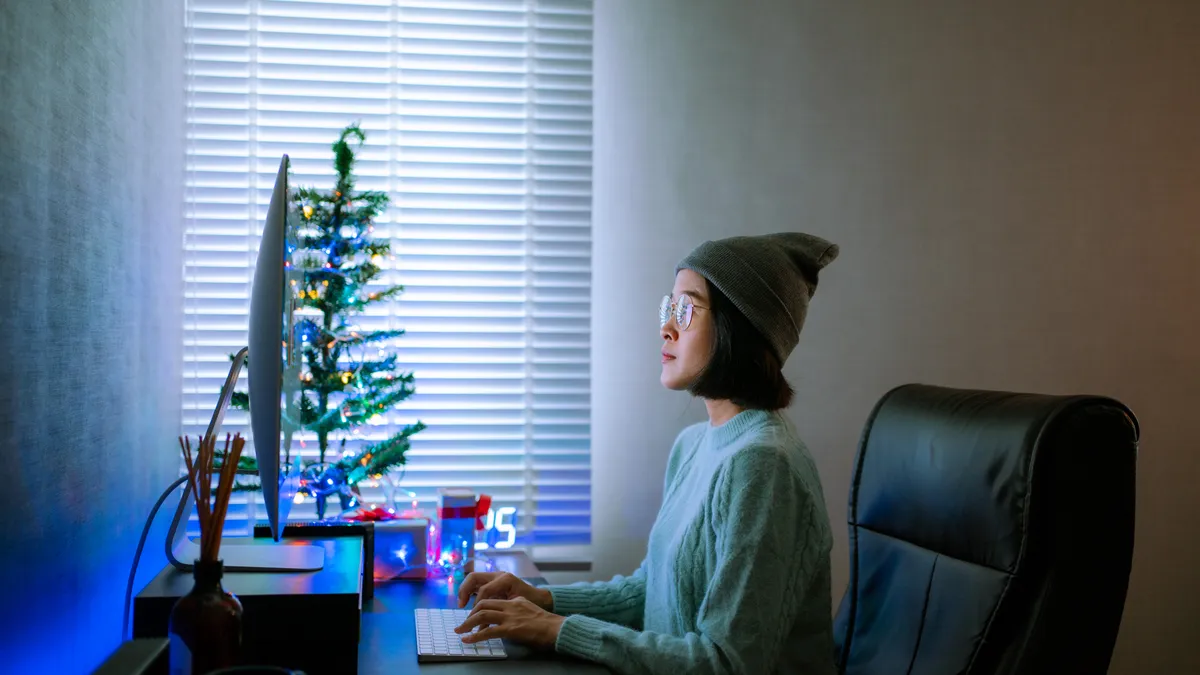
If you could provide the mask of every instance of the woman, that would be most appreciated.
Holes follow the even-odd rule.
[[[659,312],[663,345],[661,383],[672,390],[686,390],[705,401],[709,420],[684,429],[675,440],[667,465],[663,503],[651,531],[646,558],[632,575],[601,582],[536,588],[507,573],[473,573],[466,578],[459,592],[460,608],[475,594],[477,601],[468,619],[457,630],[469,642],[501,637],[599,662],[620,673],[833,673],[830,567],[831,530],[818,473],[809,452],[780,412],[790,404],[793,392],[780,370],[798,341],[820,270],[839,255],[837,246],[817,237],[795,232],[705,242],[678,264],[673,293],[663,299]]]

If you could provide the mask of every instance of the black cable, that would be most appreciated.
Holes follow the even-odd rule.
[[[122,634],[122,640],[126,640],[132,637],[128,634],[131,598],[138,563],[155,516],[163,503],[176,488],[188,480],[188,476],[185,475],[174,481],[158,499],[151,511],[143,529],[132,564],[124,599],[124,608]]]

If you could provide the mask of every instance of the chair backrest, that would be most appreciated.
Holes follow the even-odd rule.
[[[874,408],[862,434],[849,496],[850,578],[834,623],[838,670],[849,675],[918,675],[1020,673],[1106,673],[1124,607],[1133,550],[1135,471],[1139,426],[1132,412],[1117,400],[1096,396],[1059,396],[959,389],[911,383],[888,392]]]

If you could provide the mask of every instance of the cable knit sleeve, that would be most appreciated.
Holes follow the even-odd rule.
[[[630,577],[618,575],[609,581],[595,582],[549,587],[553,600],[552,612],[565,616],[585,614],[596,619],[640,630],[643,620],[646,580],[644,562]]]
[[[604,664],[617,673],[641,674],[718,673],[758,674],[769,672],[779,657],[783,640],[795,618],[800,598],[821,563],[821,536],[813,496],[799,477],[781,448],[749,447],[735,453],[722,466],[714,482],[710,511],[715,532],[714,542],[716,566],[698,613],[697,631],[679,636],[635,630],[587,616],[569,616],[564,622],[555,646],[558,651]]]

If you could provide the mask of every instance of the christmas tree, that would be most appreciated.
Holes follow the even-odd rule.
[[[316,434],[319,460],[305,462],[300,491],[316,499],[318,519],[324,517],[326,499],[336,493],[344,509],[353,504],[361,480],[381,477],[404,463],[411,437],[426,427],[422,422],[408,425],[383,440],[346,451],[346,438],[360,426],[374,421],[415,392],[413,374],[398,372],[396,355],[381,347],[388,341],[405,334],[403,330],[359,331],[351,320],[369,306],[391,300],[404,291],[400,284],[371,291],[367,287],[382,272],[379,263],[390,254],[390,243],[372,239],[373,220],[388,205],[385,192],[354,192],[354,152],[347,139],[354,136],[360,146],[366,140],[357,123],[346,128],[333,146],[337,183],[332,191],[303,188],[296,190],[289,208],[289,266],[299,274],[293,275],[292,290],[298,300],[293,334],[301,351],[299,419],[292,421],[300,428]],[[249,410],[248,394],[235,391],[232,407]],[[254,469],[253,459],[244,457],[238,468]],[[337,457],[329,458],[331,442],[338,445]]]

